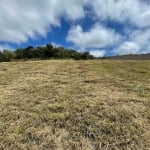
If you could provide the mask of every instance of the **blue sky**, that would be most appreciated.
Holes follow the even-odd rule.
[[[0,50],[7,49],[13,50],[17,48],[25,47],[29,46],[42,46],[48,43],[51,43],[55,46],[63,46],[67,48],[75,49],[82,52],[87,51],[96,56],[100,56],[130,54],[150,53],[150,0],[92,0],[38,0],[1,0],[0,3]]]

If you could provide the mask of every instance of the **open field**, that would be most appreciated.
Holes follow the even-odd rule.
[[[84,61],[62,60],[45,60],[43,61],[11,62],[9,63],[0,63],[0,150],[53,150],[132,150],[150,150],[150,61],[124,61],[102,60]]]

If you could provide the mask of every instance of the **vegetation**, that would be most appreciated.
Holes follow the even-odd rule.
[[[31,46],[28,47],[23,49],[18,49],[14,51],[11,51],[5,50],[1,52],[0,50],[0,62],[5,62],[13,60],[24,59],[24,60],[29,59],[50,59],[48,58],[57,59],[73,59],[78,60],[83,59],[85,60],[90,59],[94,59],[94,57],[88,52],[81,53],[74,50],[64,49],[66,48],[61,47],[57,47],[57,48],[52,46],[51,44],[48,44],[44,47],[38,47],[34,48]]]
[[[84,52],[82,53],[75,50],[69,49],[67,49],[63,47],[53,47],[53,45],[49,44],[45,45],[47,46],[41,47],[35,47],[29,46],[25,48],[20,48],[14,51],[6,50],[0,51],[0,62],[9,62],[13,60],[30,60],[30,59],[34,60],[51,59],[68,59],[81,60],[85,60],[102,59],[107,59],[124,60],[150,60],[150,54],[133,54],[123,55],[119,56],[119,55],[114,56],[102,57],[97,58],[92,55],[88,52]]]
[[[41,60],[39,61],[14,62],[0,63],[0,149],[23,150],[29,149],[38,150],[64,150],[118,150],[129,150],[133,149],[142,150],[148,150],[150,147],[150,78],[150,61],[125,61],[103,60],[74,61],[72,60]],[[33,57],[29,53],[25,56]],[[20,56],[19,51],[17,57]]]

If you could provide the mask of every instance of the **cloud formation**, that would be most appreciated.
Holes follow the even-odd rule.
[[[64,19],[73,26],[69,30],[66,39],[67,42],[71,42],[73,46],[79,49],[87,49],[91,51],[92,49],[96,49],[95,54],[101,55],[102,50],[98,54],[98,49],[103,49],[107,53],[109,46],[110,48],[109,50],[118,54],[137,53],[146,53],[150,52],[150,45],[149,47],[150,39],[150,1],[146,0],[93,0],[95,1],[87,0],[45,0],[1,0],[0,3],[0,42],[8,43],[17,43],[28,42],[29,39],[35,39],[38,37],[46,37],[53,28],[54,27],[59,27],[63,29],[63,26],[61,26],[61,20]],[[92,17],[93,24],[87,29],[78,22],[76,25],[76,21],[79,20],[85,21],[89,13]],[[106,26],[108,22],[112,22],[117,23],[122,25],[123,27],[122,31],[115,26]],[[1,44],[1,48],[6,47],[11,47],[7,44]]]
[[[120,45],[116,52],[116,53],[121,55],[128,54],[135,54],[139,52],[140,48],[138,44],[133,42],[125,42],[121,45]]]
[[[100,48],[113,45],[118,42],[121,38],[122,37],[113,30],[105,27],[99,24],[97,24],[93,26],[89,30],[84,32],[81,26],[79,25],[75,26],[72,28],[70,30],[66,39],[67,41],[71,42],[80,47],[87,48]]]
[[[72,42],[76,45],[86,47],[97,47],[95,48],[108,47],[114,45],[115,45],[115,49],[111,50],[116,54],[121,54],[119,55],[125,54],[146,53],[150,53],[149,47],[150,39],[150,2],[145,0],[125,0],[127,1],[121,0],[96,0],[94,1],[89,1],[89,3],[91,10],[94,15],[94,19],[96,20],[96,23],[99,23],[99,26],[95,26],[90,29],[89,31],[85,32],[84,32],[82,27],[78,26],[71,28],[68,34],[67,40]],[[122,31],[118,31],[119,33],[117,33],[117,27],[115,29],[110,27],[109,28],[102,25],[104,21],[107,25],[107,22],[113,22],[121,24],[124,28],[123,34],[121,34]]]
[[[96,0],[93,2],[92,0],[91,5],[92,7],[94,12],[99,20],[111,20],[120,22],[124,22],[128,21],[130,23],[139,27],[150,27],[150,4],[148,1],[140,0],[125,0],[127,1],[121,0]]]
[[[105,55],[106,51],[104,50],[92,50],[91,49],[90,54],[96,57],[103,57]]]
[[[79,1],[81,0],[67,0],[63,1],[57,0],[45,0],[47,1],[39,0],[1,0],[0,5],[0,36],[0,41],[14,42],[16,43],[25,42],[27,41],[29,37],[34,39],[38,35],[46,36],[46,35],[49,31],[51,26],[60,26],[60,17],[64,16],[66,18],[65,19],[73,21],[83,17],[85,16],[84,8],[85,0]]]

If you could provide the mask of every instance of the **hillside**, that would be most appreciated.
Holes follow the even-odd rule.
[[[150,53],[148,54],[134,54],[130,55],[132,54],[126,55],[116,56],[108,57],[108,59],[112,59],[121,60],[150,60]]]
[[[11,62],[4,63],[0,63],[0,149],[19,150],[29,149],[36,150],[68,150],[102,150],[120,150],[135,149],[148,150],[150,147],[150,67],[150,61],[125,61],[103,60],[80,61],[66,60],[45,60],[41,61]]]

